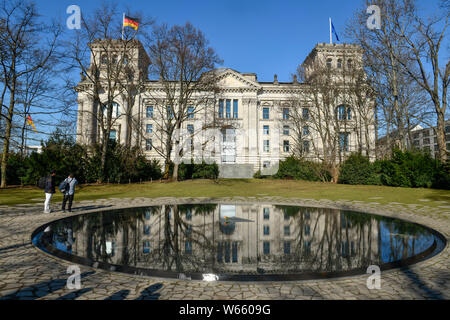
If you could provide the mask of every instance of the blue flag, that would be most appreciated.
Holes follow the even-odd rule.
[[[332,32],[335,34],[337,41],[340,41],[337,33],[332,22],[331,21],[332,28]]]

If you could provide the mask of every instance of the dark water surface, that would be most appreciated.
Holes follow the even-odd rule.
[[[425,227],[400,220],[370,214],[332,209],[264,204],[242,205],[220,204],[185,204],[123,209],[92,213],[65,218],[38,229],[32,241],[42,249],[62,258],[78,263],[115,271],[166,277],[219,280],[289,280],[331,277],[365,273],[370,264],[380,266],[382,270],[407,265],[424,259],[442,250],[446,241],[436,232]]]

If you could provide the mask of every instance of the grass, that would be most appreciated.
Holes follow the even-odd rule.
[[[278,196],[288,198],[292,197],[303,198],[337,200],[342,199],[369,202],[377,202],[383,204],[391,202],[397,202],[407,204],[418,204],[435,207],[443,204],[435,201],[450,201],[450,190],[399,188],[381,186],[365,186],[339,185],[327,183],[286,180],[271,180],[239,179],[233,180],[221,179],[216,182],[209,180],[194,180],[172,183],[161,183],[157,182],[138,184],[87,185],[78,187],[74,201],[114,198],[159,197],[229,197],[234,196],[251,197]],[[5,189],[0,189],[0,205],[9,205],[44,202],[44,191],[34,187],[12,187]],[[62,194],[58,190],[51,202],[62,201]],[[426,199],[431,201],[421,203],[418,199]],[[374,197],[382,197],[379,199],[370,199]]]

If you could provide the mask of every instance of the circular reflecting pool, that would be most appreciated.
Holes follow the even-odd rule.
[[[366,273],[368,266],[377,265],[382,270],[409,265],[437,254],[445,245],[445,239],[435,231],[423,226],[401,220],[363,213],[330,209],[264,204],[239,205],[227,204],[184,204],[122,209],[98,212],[64,218],[38,228],[33,234],[33,243],[44,251],[76,263],[114,271],[145,275],[185,279],[252,281],[257,280],[298,280],[345,276]]]

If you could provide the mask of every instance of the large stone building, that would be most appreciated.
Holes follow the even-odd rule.
[[[276,74],[271,82],[258,81],[256,73],[242,73],[229,68],[221,68],[216,70],[220,92],[214,94],[213,106],[194,112],[194,106],[192,113],[182,125],[186,133],[195,133],[195,141],[204,145],[211,137],[205,134],[204,129],[212,123],[222,123],[216,130],[224,136],[212,139],[216,143],[206,156],[219,164],[221,177],[252,177],[257,170],[268,170],[267,173],[275,173],[280,160],[292,154],[300,145],[304,157],[311,160],[322,160],[323,147],[317,125],[308,125],[310,114],[309,110],[314,102],[314,98],[304,99],[304,93],[309,91],[307,82],[299,83],[295,76],[292,82],[278,82]],[[144,79],[145,90],[137,96],[132,107],[128,108],[129,103],[118,95],[113,113],[114,120],[110,138],[122,143],[139,144],[149,158],[163,160],[161,153],[163,133],[158,130],[158,124],[164,117],[156,106],[165,100],[161,81],[148,79],[147,71],[151,60],[142,46],[137,40],[134,48],[123,61],[133,66],[136,71],[135,79]],[[352,104],[337,98],[331,111],[340,122],[346,124],[334,129],[339,148],[339,156],[344,157],[353,151],[362,151],[361,146],[365,145],[363,152],[374,158],[375,136],[373,122],[373,101],[367,101],[368,108],[356,111]],[[346,44],[318,44],[304,61],[305,78],[314,77],[314,66],[325,65],[337,71],[362,65],[362,52],[359,46]],[[84,77],[78,86],[78,99],[77,142],[88,145],[100,142],[102,134],[97,120],[100,109],[94,103],[89,92],[91,84]],[[104,46],[94,43],[92,48],[91,65],[95,64],[102,71]],[[302,115],[302,128],[298,128],[298,121],[293,121],[293,113]],[[303,95],[304,105],[291,103]],[[114,55],[113,60],[122,61],[120,56]],[[365,119],[367,125],[363,128],[361,119]],[[113,46],[108,51],[121,51]],[[114,44],[120,48],[120,39]],[[299,131],[302,136],[299,140]]]

